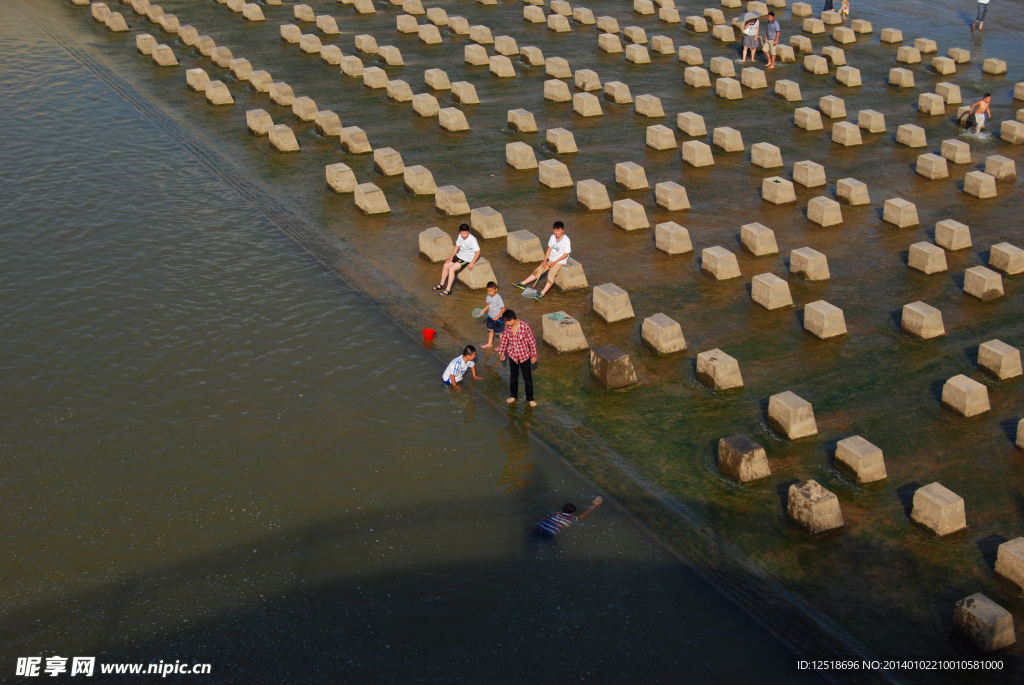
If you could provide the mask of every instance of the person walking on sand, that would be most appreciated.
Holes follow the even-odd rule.
[[[777,47],[781,34],[781,26],[773,11],[767,14],[768,20],[766,27],[766,39],[763,46],[763,50],[765,54],[767,63],[767,69],[776,69],[775,64],[777,52]]]
[[[553,225],[553,234],[548,243],[548,247],[541,265],[522,281],[514,284],[517,288],[524,289],[531,283],[538,281],[547,272],[547,281],[542,291],[537,294],[534,299],[540,302],[553,285],[560,270],[567,261],[571,252],[571,243],[569,238],[565,235],[563,222],[557,220]]]
[[[987,10],[990,0],[978,0],[978,5],[976,17],[971,26],[971,30],[974,31],[976,27],[979,31],[983,31],[984,22],[987,14]]]
[[[536,340],[529,325],[525,322],[518,320],[514,311],[508,308],[502,316],[506,327],[499,344],[498,351],[500,360],[504,362],[507,354],[509,360],[510,372],[510,396],[506,401],[511,404],[517,401],[518,393],[518,377],[521,372],[524,379],[526,398],[532,408],[538,406],[534,399],[533,388],[532,370],[531,365],[537,362],[537,351]]]
[[[434,286],[433,290],[440,290],[439,296],[449,296],[458,271],[464,266],[469,270],[472,270],[481,253],[479,244],[475,237],[470,234],[470,227],[466,224],[461,224],[459,228],[459,236],[456,241],[452,253],[443,265],[440,283]]]
[[[965,117],[968,127],[975,133],[980,133],[990,112],[991,94],[986,93],[982,99],[974,103],[966,114]],[[973,125],[971,122],[972,115],[974,119]]]
[[[742,30],[743,36],[742,43],[743,49],[741,62],[745,62],[747,58],[748,49],[752,60],[756,61],[756,55],[759,42],[758,38],[759,34],[760,22],[757,18],[746,21]]]

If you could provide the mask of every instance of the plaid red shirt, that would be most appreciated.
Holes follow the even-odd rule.
[[[519,321],[518,334],[513,334],[511,324],[507,325],[501,339],[498,351],[499,355],[505,354],[515,362],[521,363],[537,355],[537,350],[535,338],[529,325],[524,321]]]

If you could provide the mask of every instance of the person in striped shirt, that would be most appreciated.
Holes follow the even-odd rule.
[[[516,402],[518,395],[518,377],[521,372],[524,379],[526,398],[531,407],[537,407],[533,393],[532,364],[537,363],[537,349],[535,337],[529,325],[525,322],[518,320],[513,310],[507,309],[501,318],[505,323],[505,330],[503,334],[497,351],[502,362],[508,357],[510,368],[510,397],[506,400],[510,404]]]
[[[574,515],[577,507],[571,503],[565,504],[560,512],[553,512],[537,524],[531,535],[531,540],[542,542],[549,542],[554,540],[574,523],[589,515],[603,502],[603,498],[598,497],[593,500],[592,506],[578,516]]]

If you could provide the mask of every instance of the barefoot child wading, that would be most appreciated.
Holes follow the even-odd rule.
[[[476,351],[475,347],[471,345],[467,345],[464,349],[461,355],[453,359],[446,368],[442,375],[442,379],[444,383],[454,388],[459,388],[458,383],[462,381],[467,371],[471,371],[473,378],[478,380],[480,378],[475,371],[475,363]]]
[[[439,295],[445,296],[449,295],[458,271],[464,266],[471,271],[481,253],[479,244],[474,236],[470,235],[470,227],[466,224],[461,224],[459,228],[459,236],[456,241],[451,255],[443,265],[440,283],[434,286],[433,290],[440,290]]]
[[[486,344],[481,347],[484,349],[492,348],[495,333],[499,336],[499,344],[505,325],[501,318],[505,311],[505,307],[502,299],[498,292],[498,285],[492,281],[486,285],[487,295],[485,300],[486,312],[486,326],[488,330],[488,340]]]

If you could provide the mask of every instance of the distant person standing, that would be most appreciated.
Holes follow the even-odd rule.
[[[974,103],[966,115],[966,127],[970,129],[975,133],[980,133],[990,112],[991,94],[986,93],[982,99]]]
[[[760,23],[758,19],[751,19],[744,24],[742,31],[743,37],[742,41],[743,49],[741,62],[745,62],[747,58],[748,49],[752,60],[756,61]]]
[[[843,24],[844,24],[850,13],[850,0],[842,0],[840,8],[840,13]]]
[[[979,31],[983,31],[984,22],[987,14],[987,10],[990,0],[978,0],[978,6],[976,18],[971,27],[972,32],[976,27]]]
[[[777,47],[781,34],[781,26],[776,17],[774,12],[769,12],[767,16],[768,20],[766,27],[766,39],[763,48],[766,58],[767,64],[767,68],[774,70],[777,52]]]
[[[822,12],[829,11],[834,11],[834,7],[833,0],[825,0],[825,1]]]
[[[518,320],[514,311],[507,308],[502,317],[506,327],[499,344],[498,351],[500,360],[505,362],[506,354],[509,360],[510,372],[510,397],[506,400],[510,404],[516,402],[518,397],[518,381],[521,372],[524,380],[526,399],[531,407],[537,407],[533,392],[532,365],[537,362],[537,347],[535,337],[529,325],[525,322]]]

